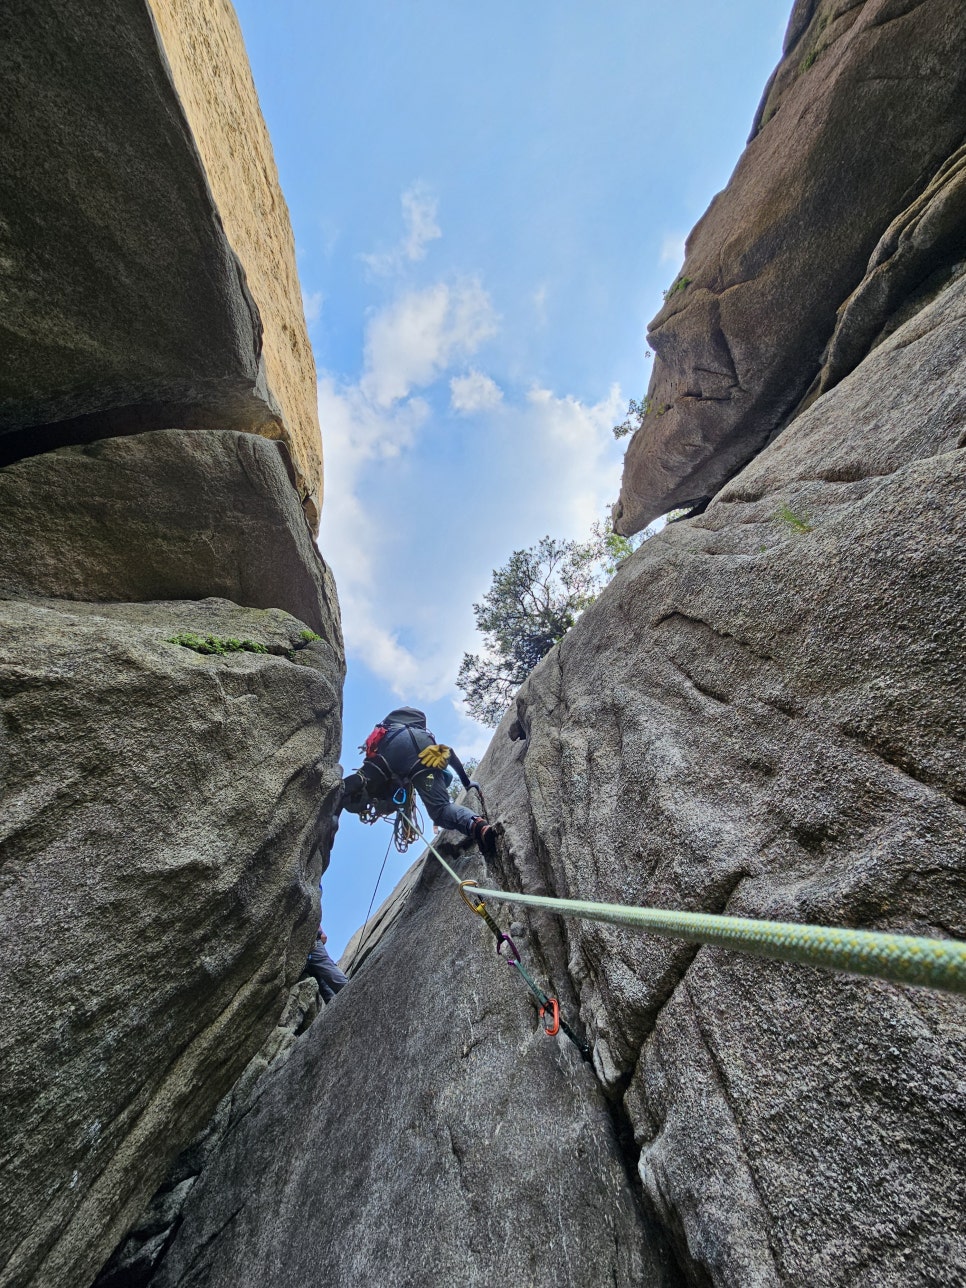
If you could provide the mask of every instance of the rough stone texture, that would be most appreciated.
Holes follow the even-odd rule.
[[[268,132],[261,112],[238,21],[229,0],[149,0],[175,83],[231,246],[242,263],[264,327],[264,359],[268,383],[284,414],[286,433],[299,475],[299,485],[310,520],[316,530],[322,498],[322,464],[315,367],[306,328],[296,264],[294,239]]]
[[[922,195],[895,220],[885,232],[871,258],[862,282],[839,310],[835,331],[826,353],[816,392],[824,392],[851,371],[876,342],[921,307],[923,292],[935,291],[938,276],[958,274],[966,257],[966,145],[946,161]]]
[[[629,445],[617,517],[619,529],[630,534],[669,509],[709,498],[785,425],[817,377],[836,322],[836,310],[862,281],[870,257],[893,220],[918,199],[966,136],[966,20],[960,0],[808,0],[795,6],[783,59],[764,97],[755,132],[726,189],[717,196],[688,239],[685,263],[647,337],[655,353],[646,418]],[[878,328],[852,326],[848,363],[838,367],[839,376],[858,362]]]
[[[217,92],[224,119],[194,104],[193,78],[207,75],[204,50],[193,63],[188,30],[172,56],[205,152],[220,147],[219,132],[248,131],[226,143],[212,185],[233,208],[230,218],[246,266],[253,274],[268,329],[271,373],[267,380],[262,351],[262,319],[225,232],[145,0],[70,0],[70,4],[14,0],[0,11],[0,86],[8,117],[0,186],[0,346],[4,355],[0,394],[0,451],[7,460],[56,444],[157,427],[232,428],[285,437],[293,449],[311,522],[316,521],[322,471],[317,426],[311,410],[313,372],[289,256],[291,235],[233,16],[220,10],[211,38],[224,49]],[[271,210],[264,244],[245,230]]]
[[[312,941],[318,911],[316,887],[332,835],[331,814],[339,777],[341,659],[330,643],[302,639],[303,623],[284,613],[206,602],[104,605],[4,601],[0,606],[0,845],[0,936],[3,959],[0,1047],[3,1171],[0,1205],[0,1279],[7,1285],[87,1285],[159,1184],[176,1156],[204,1123],[276,1023],[286,991],[299,975]],[[186,630],[256,640],[272,652],[211,657],[165,641]]]
[[[338,604],[332,577],[316,547],[297,498],[285,446],[244,433],[158,430],[53,451],[17,462],[0,471],[0,593],[9,597],[41,596],[88,600],[162,600],[219,596],[247,606],[285,609],[324,637],[342,657]]]
[[[621,1163],[612,1120],[592,1073],[564,1038],[542,1038],[527,992],[494,954],[490,935],[457,898],[450,880],[434,862],[421,868],[414,889],[371,955],[301,1040],[284,1068],[262,1080],[258,1101],[226,1137],[220,1153],[192,1192],[181,1228],[151,1288],[177,1284],[212,1288],[303,1285],[485,1285],[502,1282],[559,1288],[676,1282],[662,1263],[662,1242],[640,1215]]]
[[[416,864],[377,915],[354,977],[225,1140],[189,1197],[183,1223],[151,1288],[252,1288],[260,1284],[477,1284],[511,1277],[530,1284],[713,1284],[728,1288],[958,1288],[966,1278],[965,1029],[962,998],[653,938],[628,929],[536,915],[510,932],[593,1042],[596,1081],[563,1038],[552,1046],[533,1032],[533,1011],[433,861]],[[626,561],[607,590],[529,679],[477,771],[502,838],[496,881],[535,892],[966,938],[966,647],[966,513],[966,275],[896,330],[737,477],[700,518],[669,526]],[[635,1208],[624,1181],[636,1173],[643,1191]],[[478,859],[461,857],[459,870],[478,877]],[[661,1266],[663,1236],[677,1262]]]
[[[315,979],[302,979],[292,988],[276,1027],[229,1092],[217,1106],[211,1120],[177,1158],[170,1172],[132,1229],[94,1281],[93,1288],[140,1288],[148,1283],[155,1268],[180,1223],[182,1211],[195,1182],[217,1150],[229,1129],[247,1110],[265,1073],[285,1063],[293,1049],[296,1038],[307,1030],[319,1013],[321,1003]]]
[[[966,601],[966,511],[966,278],[960,278],[816,403],[722,492],[700,518],[669,526],[628,559],[601,598],[534,673],[478,772],[514,860],[507,880],[560,895],[966,938]],[[640,1150],[639,1173],[693,1283],[882,1288],[966,1283],[966,1090],[963,998],[659,940],[626,929],[539,917],[533,921],[558,972],[568,965],[603,1082],[623,1095]],[[514,716],[530,731],[524,744],[505,737]]]

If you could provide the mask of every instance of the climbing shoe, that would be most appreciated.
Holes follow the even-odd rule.
[[[363,775],[357,771],[343,779],[341,808],[361,815],[367,802],[366,781]]]
[[[497,851],[495,829],[483,818],[478,816],[473,821],[470,835],[479,847],[485,858],[495,857]]]

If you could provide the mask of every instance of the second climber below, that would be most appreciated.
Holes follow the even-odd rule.
[[[413,790],[418,793],[433,823],[440,828],[457,830],[475,841],[485,856],[492,857],[496,852],[495,831],[486,819],[451,801],[448,787],[450,771],[455,772],[466,791],[479,786],[468,777],[459,758],[452,749],[437,742],[435,736],[427,729],[425,713],[408,706],[392,711],[374,728],[360,748],[366,754],[362,766],[344,779],[343,808],[364,818],[388,814],[397,810],[410,817]]]

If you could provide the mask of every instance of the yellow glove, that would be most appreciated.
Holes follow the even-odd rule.
[[[451,752],[449,747],[439,744],[434,744],[423,749],[418,755],[418,759],[425,767],[436,770],[443,770],[448,763]]]

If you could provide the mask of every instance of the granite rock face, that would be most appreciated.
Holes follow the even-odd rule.
[[[172,62],[189,120],[200,130],[196,145],[146,0],[73,0],[63,3],[12,1],[0,15],[4,54],[0,77],[8,117],[0,189],[0,346],[4,354],[0,393],[0,453],[7,461],[44,448],[147,428],[234,428],[288,441],[310,523],[317,524],[322,462],[314,404],[314,374],[294,271],[290,229],[235,20],[226,4],[205,7],[210,43],[221,51],[216,66],[191,39],[201,20],[184,11],[190,32],[171,19],[171,6],[158,3],[158,14],[172,41]],[[231,205],[227,234],[216,199]],[[211,177],[201,159],[219,159]]]
[[[278,1020],[311,946],[318,915],[318,883],[335,832],[344,658],[335,585],[313,542],[321,494],[321,459],[312,363],[295,272],[291,228],[231,6],[118,0],[14,1],[0,10],[0,73],[6,125],[0,191],[0,769],[0,1160],[0,1283],[5,1288],[86,1288],[228,1093],[238,1105],[270,1059],[282,1059],[302,1021]],[[181,1175],[139,1226],[146,1245],[165,1237],[195,1173]],[[207,654],[176,642],[209,635]]]
[[[217,1106],[211,1120],[177,1158],[165,1180],[133,1227],[94,1281],[92,1288],[140,1288],[148,1283],[155,1268],[180,1224],[182,1211],[197,1180],[221,1144],[227,1132],[247,1110],[265,1072],[280,1066],[291,1054],[297,1037],[307,1030],[323,1006],[315,979],[307,978],[294,985],[277,1024],[259,1052],[249,1063],[231,1090]]]
[[[864,278],[839,310],[835,330],[826,351],[817,391],[824,392],[850,371],[877,342],[919,309],[924,296],[934,292],[943,278],[957,275],[966,259],[966,145],[947,159],[920,197],[900,214],[884,233],[869,262]]]
[[[685,262],[648,334],[655,356],[645,419],[629,445],[617,515],[618,530],[631,534],[670,509],[703,501],[713,495],[785,426],[821,375],[839,308],[886,257],[891,291],[879,271],[858,302],[854,299],[822,387],[855,367],[883,328],[889,311],[941,262],[962,253],[962,221],[950,167],[966,133],[966,23],[959,0],[803,0],[795,6],[782,60],[765,95],[751,139],[726,189],[716,197],[687,240]]]
[[[431,858],[375,916],[354,977],[223,1143],[186,1203],[183,1223],[151,1288],[251,1288],[260,1283],[476,1284],[512,1276],[530,1283],[711,1284],[725,1288],[955,1288],[966,1279],[966,1104],[961,1073],[966,1047],[962,998],[648,937],[632,930],[535,914],[510,933],[593,1047],[593,1074],[565,1040],[541,1038],[527,998]],[[672,525],[643,545],[526,684],[477,772],[503,839],[494,883],[546,894],[966,938],[966,719],[961,698],[966,682],[966,515],[966,276],[960,276],[804,413],[697,518]],[[455,859],[461,875],[481,876],[478,857]]]
[[[305,642],[302,623],[284,612],[244,609],[224,601],[113,605],[6,601],[0,602],[0,785],[2,789],[2,1030],[4,1179],[0,1212],[0,1257],[4,1285],[88,1284],[160,1183],[177,1154],[201,1127],[276,1024],[287,991],[301,973],[316,928],[318,879],[328,853],[339,774],[341,660],[327,641]],[[168,640],[184,631],[255,641],[270,651],[207,657]]]
[[[229,0],[149,0],[171,73],[229,242],[241,262],[263,324],[263,356],[268,384],[284,413],[285,433],[298,474],[298,486],[311,524],[316,531],[322,498],[322,464],[315,365],[307,333],[296,263],[294,238],[268,132],[260,108],[237,17]]]
[[[966,938],[966,648],[966,517],[961,503],[966,475],[966,278],[960,277],[798,419],[696,518],[672,525],[643,545],[521,692],[516,715],[530,733],[523,744],[498,735],[479,772],[506,831],[510,881],[558,895]],[[956,1285],[966,1280],[966,1096],[960,1074],[966,1046],[962,998],[658,940],[616,927],[534,918],[556,969],[570,973],[604,1086],[621,1094],[636,1135],[641,1180],[691,1282],[727,1285],[875,1286]]]
[[[182,1226],[151,1285],[286,1287],[319,1281],[340,1288],[361,1284],[481,1286],[499,1281],[572,1288],[595,1284],[646,1284],[658,1288],[677,1282],[662,1238],[642,1214],[622,1164],[616,1128],[591,1070],[565,1038],[543,1038],[529,996],[508,967],[494,956],[492,938],[459,899],[449,877],[430,860],[415,876],[411,894],[364,964],[301,1040],[284,1067],[263,1077],[256,1102],[232,1129],[189,1197]],[[480,875],[475,861],[463,858],[466,875]]]
[[[83,600],[134,601],[221,597],[245,606],[285,609],[329,641],[340,656],[342,650],[337,599],[330,572],[319,554],[299,502],[285,445],[245,433],[158,430],[46,452],[0,469],[0,593],[11,597],[44,596]]]

